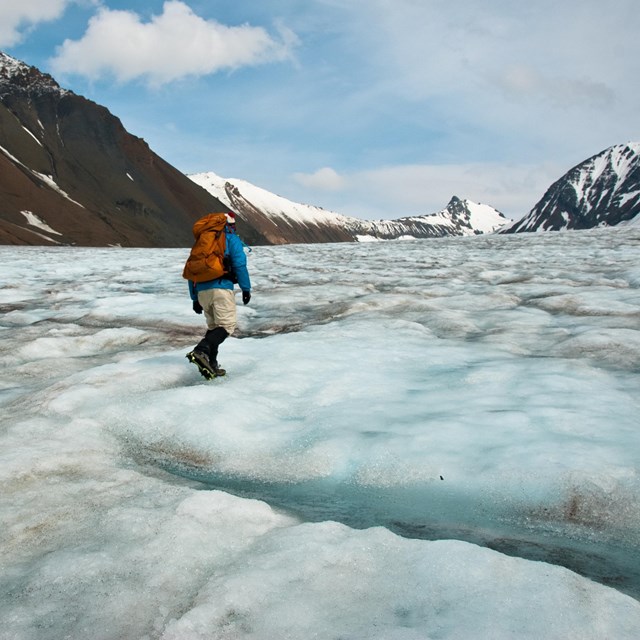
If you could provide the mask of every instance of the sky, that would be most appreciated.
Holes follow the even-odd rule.
[[[496,0],[244,0],[24,0],[0,0],[0,50],[53,75],[60,85],[107,107],[131,133],[144,139],[154,151],[186,174],[212,171],[223,177],[242,179],[287,198],[353,216],[372,219],[427,214],[441,210],[453,195],[491,205],[515,220],[529,212],[551,184],[572,167],[612,145],[640,140],[640,40],[640,15],[634,0],[534,0],[526,3]]]

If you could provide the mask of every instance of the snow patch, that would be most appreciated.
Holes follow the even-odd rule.
[[[32,212],[27,210],[21,212],[25,217],[29,225],[36,227],[42,230],[55,235],[63,235],[59,232],[58,232],[52,228],[43,220],[38,216]]]
[[[506,225],[509,221],[491,206],[473,202],[469,200],[463,200],[470,213],[470,223],[474,230],[484,233],[492,233]]]
[[[10,159],[15,163],[23,167],[28,170],[30,170],[29,169],[6,149],[4,147],[0,146],[0,151],[3,153]]]
[[[38,145],[42,147],[43,146],[42,144],[34,134],[27,128],[23,125],[22,126],[23,130],[29,134],[37,143]]]
[[[48,186],[53,189],[59,193],[71,202],[84,209],[84,205],[72,199],[65,191],[60,188],[54,180],[52,176],[35,171],[31,171],[35,175]]]
[[[623,207],[626,203],[636,199],[640,196],[640,190],[636,190],[625,194],[621,197],[619,202],[619,206]]]

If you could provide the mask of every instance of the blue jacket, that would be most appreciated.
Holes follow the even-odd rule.
[[[238,236],[226,230],[225,233],[226,239],[225,256],[229,255],[231,264],[239,285],[243,292],[247,292],[251,290],[251,286],[244,249],[244,245]],[[203,290],[217,288],[228,289],[233,290],[234,284],[231,280],[223,278],[197,283],[189,280],[189,289],[191,300],[197,300],[197,293]]]

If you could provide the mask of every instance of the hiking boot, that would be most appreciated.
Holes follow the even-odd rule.
[[[220,367],[217,362],[214,361],[211,365],[212,369],[216,376],[223,376],[226,374],[226,370]]]
[[[188,360],[196,365],[203,376],[208,379],[212,379],[212,378],[225,375],[226,371],[218,366],[217,362],[211,362],[208,355],[202,351],[195,348],[193,351],[189,352],[186,356]]]

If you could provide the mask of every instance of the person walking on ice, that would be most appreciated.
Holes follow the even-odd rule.
[[[207,326],[207,330],[202,340],[186,356],[188,360],[196,365],[203,376],[208,379],[225,375],[226,371],[218,365],[218,350],[223,341],[234,332],[237,322],[237,314],[233,284],[237,283],[242,291],[242,300],[245,305],[251,300],[251,286],[244,249],[244,244],[235,232],[235,215],[231,213],[211,213],[197,220],[193,227],[195,242],[184,268],[183,277],[189,281],[189,291],[195,313],[204,315]]]

